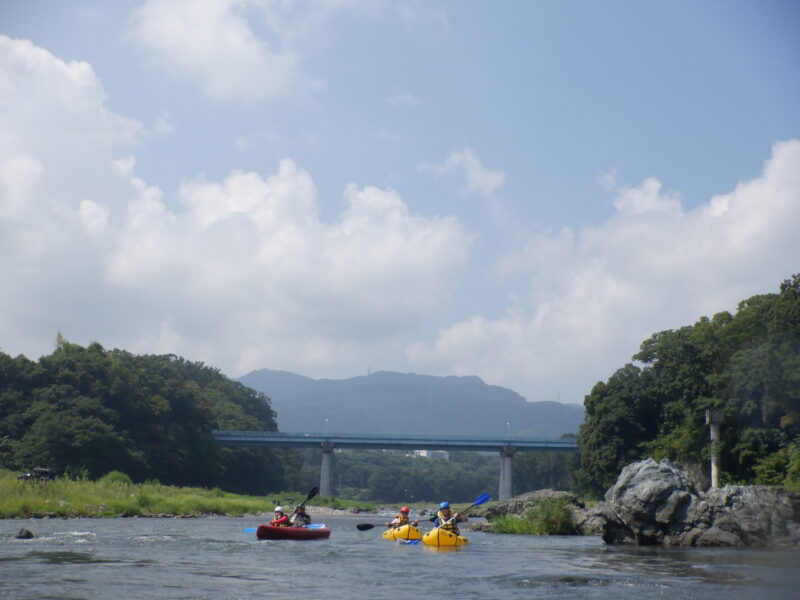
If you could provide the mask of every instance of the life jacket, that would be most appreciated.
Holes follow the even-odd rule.
[[[439,510],[436,515],[439,520],[439,528],[440,528],[446,531],[449,531],[457,535],[460,533],[457,527],[457,521],[454,517],[455,513],[451,510],[448,517],[443,516],[442,512],[443,511]]]
[[[408,515],[400,513],[395,516],[393,527],[396,528],[401,527],[410,523]]]
[[[274,520],[270,521],[269,525],[280,527],[288,527],[290,523],[288,517],[283,513],[280,517]]]

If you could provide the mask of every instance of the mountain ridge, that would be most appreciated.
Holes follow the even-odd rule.
[[[381,371],[345,379],[315,379],[286,371],[259,369],[240,377],[238,381],[268,396],[276,413],[279,430],[340,433],[412,434],[433,435],[507,435],[525,437],[557,438],[565,434],[576,434],[584,418],[583,407],[551,401],[529,402],[512,390],[500,386],[488,385],[478,376],[437,376]]]

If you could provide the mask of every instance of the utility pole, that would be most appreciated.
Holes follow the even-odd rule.
[[[709,425],[711,445],[710,449],[711,467],[711,488],[719,488],[720,460],[719,454],[720,434],[720,426],[725,422],[724,415],[716,409],[712,408],[706,410],[706,424]]]

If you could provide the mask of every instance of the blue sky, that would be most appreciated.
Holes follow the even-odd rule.
[[[650,334],[729,309],[751,295],[776,291],[780,282],[800,269],[800,40],[800,3],[789,1],[624,2],[437,2],[220,0],[99,2],[13,1],[0,1],[0,272],[0,349],[34,358],[52,351],[55,337],[142,352],[171,352],[210,364],[235,377],[257,368],[285,369],[313,377],[348,377],[380,369],[443,375],[478,375],[488,383],[511,387],[531,400],[581,401],[592,385],[626,363]]]

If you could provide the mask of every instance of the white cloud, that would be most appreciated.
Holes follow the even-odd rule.
[[[240,0],[149,0],[133,10],[131,18],[131,38],[148,51],[163,66],[199,83],[210,97],[222,100],[240,99],[251,102],[289,93],[304,83],[298,72],[300,59],[294,49],[286,47],[280,30],[270,30],[270,39],[258,38],[248,20],[247,10],[254,7],[268,8],[270,4]]]
[[[776,291],[781,280],[798,271],[800,207],[800,140],[777,143],[761,175],[689,212],[683,210],[677,193],[661,194],[661,183],[650,177],[637,189],[615,189],[617,213],[601,226],[578,231],[568,229],[552,234],[542,232],[530,237],[525,247],[499,263],[500,274],[530,277],[528,297],[516,299],[503,318],[491,320],[478,315],[440,330],[435,342],[412,344],[407,351],[413,365],[463,374],[480,373],[490,381],[503,381],[526,393],[530,400],[554,400],[560,389],[562,400],[579,402],[595,381],[606,379],[638,350],[639,343],[655,332],[690,324],[700,317],[724,310],[735,310],[737,302],[755,294]]]
[[[0,336],[3,351],[34,356],[50,352],[57,331],[79,344],[92,341],[142,352],[173,352],[194,360],[203,360],[237,375],[236,369],[275,365],[298,369],[312,363],[320,370],[342,367],[403,347],[397,340],[442,309],[467,262],[472,237],[455,218],[425,218],[412,214],[398,193],[390,189],[349,186],[344,193],[344,209],[328,223],[320,218],[316,188],[310,175],[290,160],[283,160],[273,174],[235,171],[223,180],[188,179],[180,186],[175,203],[166,201],[163,192],[135,175],[135,157],[118,153],[141,132],[139,125],[105,109],[103,89],[87,64],[63,62],[28,42],[0,38],[0,82],[6,83],[5,110],[0,115],[0,208],[0,278],[14,283],[0,290]],[[58,93],[29,95],[50,80]],[[37,123],[52,118],[48,128]]]
[[[156,64],[172,73],[176,73],[199,84],[209,97],[223,101],[237,100],[252,103],[280,96],[306,93],[323,87],[325,81],[303,72],[303,61],[309,55],[319,51],[325,40],[325,25],[332,14],[346,12],[370,14],[378,11],[385,3],[366,0],[315,0],[307,2],[286,2],[282,0],[146,0],[131,12],[129,38],[145,50]]]
[[[501,171],[492,171],[484,167],[471,148],[464,149],[451,153],[443,164],[437,165],[422,165],[421,169],[431,171],[437,174],[448,174],[461,171],[466,179],[465,192],[478,195],[488,199],[492,197],[494,193],[504,185],[506,175]]]

